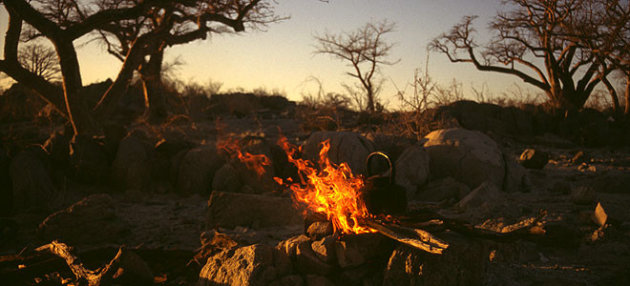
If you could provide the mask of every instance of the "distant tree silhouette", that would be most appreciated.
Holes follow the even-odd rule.
[[[0,70],[15,80],[35,90],[47,101],[51,103],[68,118],[76,134],[94,134],[98,129],[98,124],[114,111],[120,97],[124,94],[130,83],[134,72],[148,66],[145,57],[151,58],[166,47],[205,38],[209,34],[230,29],[236,32],[243,31],[248,23],[264,23],[276,19],[274,12],[275,2],[271,0],[156,0],[152,1],[134,0],[105,0],[80,2],[72,0],[39,0],[35,1],[21,0],[1,1],[9,15],[7,32],[4,43],[4,59],[0,60]],[[74,41],[97,32],[114,34],[112,29],[116,27],[128,27],[126,23],[142,25],[135,31],[126,30],[131,40],[120,53],[124,61],[117,77],[102,96],[96,107],[89,106],[82,95],[83,83]],[[45,78],[24,67],[19,61],[18,52],[23,34],[23,22],[32,28],[33,33],[29,33],[30,38],[45,38],[51,42],[56,52],[62,77],[62,87],[53,84]],[[150,25],[142,19],[155,22]]]
[[[373,113],[376,109],[378,103],[377,96],[380,83],[375,77],[378,70],[381,65],[391,65],[397,62],[387,60],[393,45],[385,41],[384,36],[394,30],[394,23],[383,21],[378,23],[368,23],[355,31],[338,34],[326,33],[320,36],[315,36],[316,42],[316,53],[321,54],[327,54],[349,63],[352,69],[347,75],[357,79],[365,94],[365,109],[369,112]]]
[[[59,81],[61,79],[60,74],[60,69],[54,49],[39,43],[34,43],[20,48],[18,59],[21,65],[31,72],[44,79],[51,82]]]
[[[603,5],[591,5],[594,1],[576,0],[543,1],[509,0],[505,3],[511,10],[497,15],[496,19],[489,25],[496,35],[486,46],[480,46],[474,38],[475,31],[472,25],[475,16],[466,17],[449,31],[435,38],[429,46],[432,50],[444,53],[451,62],[472,63],[478,70],[495,72],[513,75],[545,92],[551,103],[556,107],[563,110],[572,110],[582,108],[596,86],[604,80],[616,68],[609,59],[598,58],[595,48],[584,45],[587,38],[594,36],[588,28],[576,34],[575,27],[585,28],[586,19],[596,13],[606,13]],[[598,20],[600,25],[610,25],[610,18],[604,17]]]

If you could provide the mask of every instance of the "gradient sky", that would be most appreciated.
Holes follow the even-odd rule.
[[[192,80],[203,84],[211,80],[223,83],[222,91],[238,88],[249,90],[260,87],[286,93],[290,99],[299,100],[302,94],[314,90],[317,86],[307,78],[319,77],[326,91],[342,91],[341,82],[352,83],[352,79],[344,74],[349,69],[345,63],[325,55],[315,55],[313,35],[328,31],[333,33],[355,30],[368,22],[386,19],[397,24],[395,31],[385,38],[394,44],[391,60],[400,60],[396,65],[383,67],[381,71],[386,81],[383,88],[382,97],[389,107],[397,106],[394,84],[402,89],[411,81],[415,68],[424,67],[426,60],[426,45],[436,36],[448,30],[465,15],[480,15],[475,24],[482,37],[486,36],[486,23],[502,8],[499,0],[331,0],[327,3],[311,0],[278,1],[277,14],[292,17],[282,22],[271,24],[263,31],[249,31],[236,35],[214,35],[209,39],[167,49],[167,60],[179,57],[185,64],[178,69],[178,77],[185,81]],[[520,81],[515,78],[494,73],[481,73],[468,64],[451,64],[443,54],[431,53],[429,71],[432,77],[440,83],[447,84],[456,79],[463,84],[465,94],[470,95],[472,85],[479,87],[485,82],[494,94],[499,94]],[[106,53],[102,47],[95,43],[85,44],[85,39],[76,41],[85,84],[116,77],[120,63]],[[0,13],[0,44],[3,44],[4,34],[6,30],[7,14],[3,9]]]

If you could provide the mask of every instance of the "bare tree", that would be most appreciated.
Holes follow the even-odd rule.
[[[263,1],[235,1],[242,2],[235,5],[229,1],[197,1],[202,4],[213,5],[211,8],[204,5],[189,6],[183,9],[174,4],[166,8],[162,7],[154,7],[145,17],[105,25],[99,31],[100,39],[105,45],[109,53],[123,62],[127,59],[127,55],[138,37],[151,31],[161,29],[170,31],[168,36],[164,37],[156,44],[155,48],[148,53],[146,57],[138,58],[140,62],[136,70],[139,74],[143,87],[147,109],[145,114],[149,119],[160,120],[166,116],[166,99],[163,90],[162,73],[165,49],[170,46],[184,44],[197,39],[205,39],[210,33],[228,33],[232,31],[226,28],[231,27],[234,31],[239,32],[244,30],[246,25],[250,28],[255,28],[284,19],[274,14],[272,2]],[[207,22],[217,15],[206,14],[208,9],[220,11],[243,18],[236,22],[218,25],[196,24],[198,19],[208,17]],[[238,7],[251,5],[249,13],[238,16]],[[118,3],[110,0],[100,5],[110,8]]]
[[[497,35],[482,48],[474,38],[475,32],[471,22],[477,17],[465,17],[462,22],[454,26],[451,31],[436,38],[430,45],[431,49],[446,54],[451,62],[473,64],[478,70],[511,74],[544,91],[551,103],[558,108],[566,110],[581,108],[595,88],[611,70],[608,62],[598,61],[590,49],[583,46],[577,38],[569,34],[568,28],[571,23],[592,12],[587,1],[575,0],[543,1],[509,0],[505,3],[512,9],[504,13],[499,13],[495,20],[489,26]]]
[[[377,96],[381,81],[375,77],[381,65],[394,65],[397,61],[387,60],[393,45],[385,41],[383,37],[394,30],[395,24],[385,20],[378,23],[369,23],[353,32],[337,34],[326,33],[321,36],[314,36],[317,42],[316,47],[316,53],[321,54],[328,54],[349,63],[352,68],[352,72],[347,72],[348,75],[358,80],[362,89],[365,94],[365,107],[367,111],[374,112],[378,104],[378,100]]]
[[[55,50],[40,43],[35,43],[22,47],[19,52],[18,60],[21,65],[32,73],[50,82],[55,82],[60,80],[60,69]]]
[[[16,80],[35,90],[46,100],[67,116],[76,134],[84,133],[89,135],[97,130],[96,126],[99,121],[94,116],[105,118],[114,110],[120,96],[124,94],[131,81],[134,71],[139,70],[144,63],[145,57],[158,53],[167,46],[186,43],[206,37],[210,34],[220,30],[231,29],[236,32],[243,31],[247,22],[263,21],[269,17],[276,17],[273,13],[274,2],[270,0],[185,0],[181,1],[165,0],[148,1],[138,0],[100,0],[80,2],[73,0],[38,0],[34,1],[22,0],[2,1],[9,15],[9,23],[4,43],[4,59],[0,61],[0,70]],[[117,77],[103,96],[96,107],[88,106],[80,95],[84,88],[74,41],[97,31],[107,31],[114,23],[139,23],[143,26],[137,33],[132,35],[130,43],[122,53],[124,61]],[[23,30],[23,21],[34,28],[35,33],[31,37],[47,38],[55,48],[62,76],[62,89],[25,68],[19,63],[18,52],[19,40]],[[145,19],[155,19],[157,25],[145,25]]]

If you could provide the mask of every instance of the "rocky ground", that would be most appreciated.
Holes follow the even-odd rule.
[[[85,268],[95,270],[110,262],[121,245],[138,256],[137,260],[127,259],[112,280],[114,284],[217,285],[630,285],[630,174],[630,147],[585,148],[554,135],[529,136],[529,140],[462,129],[432,133],[420,140],[359,127],[347,132],[306,132],[298,119],[230,119],[217,121],[173,123],[167,127],[140,125],[110,144],[106,139],[78,150],[99,149],[68,158],[56,158],[54,139],[42,149],[26,149],[11,157],[7,166],[12,186],[13,212],[3,217],[0,242],[0,280],[13,285],[63,285],[76,283],[75,275],[62,259],[35,248],[57,240],[75,248],[72,252],[83,260]],[[357,173],[365,173],[364,156],[380,149],[391,155],[397,168],[396,184],[405,189],[409,207],[397,222],[403,226],[423,228],[451,245],[442,255],[429,254],[376,234],[336,236],[328,222],[315,216],[305,219],[290,200],[290,192],[273,183],[271,176],[290,176],[292,171],[274,143],[281,134],[303,147],[303,158],[315,158],[319,141],[331,139],[331,160],[348,163]],[[229,136],[239,138],[247,151],[269,156],[273,163],[264,177],[257,177],[235,159],[216,147],[216,143]],[[442,225],[425,224],[432,219],[442,221]],[[533,150],[518,163],[525,149]]]

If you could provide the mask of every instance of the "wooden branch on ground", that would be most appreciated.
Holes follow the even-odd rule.
[[[87,269],[83,264],[79,258],[72,253],[73,249],[66,244],[56,241],[50,243],[37,248],[36,251],[39,252],[47,251],[65,260],[66,263],[73,273],[78,281],[84,281],[90,286],[110,285],[114,274],[118,268],[123,251],[123,247],[119,249],[115,257],[103,268],[95,271]]]
[[[442,254],[444,250],[450,246],[445,242],[425,231],[420,229],[415,229],[369,220],[362,222],[367,226],[374,229],[383,235],[407,245],[434,254]]]

